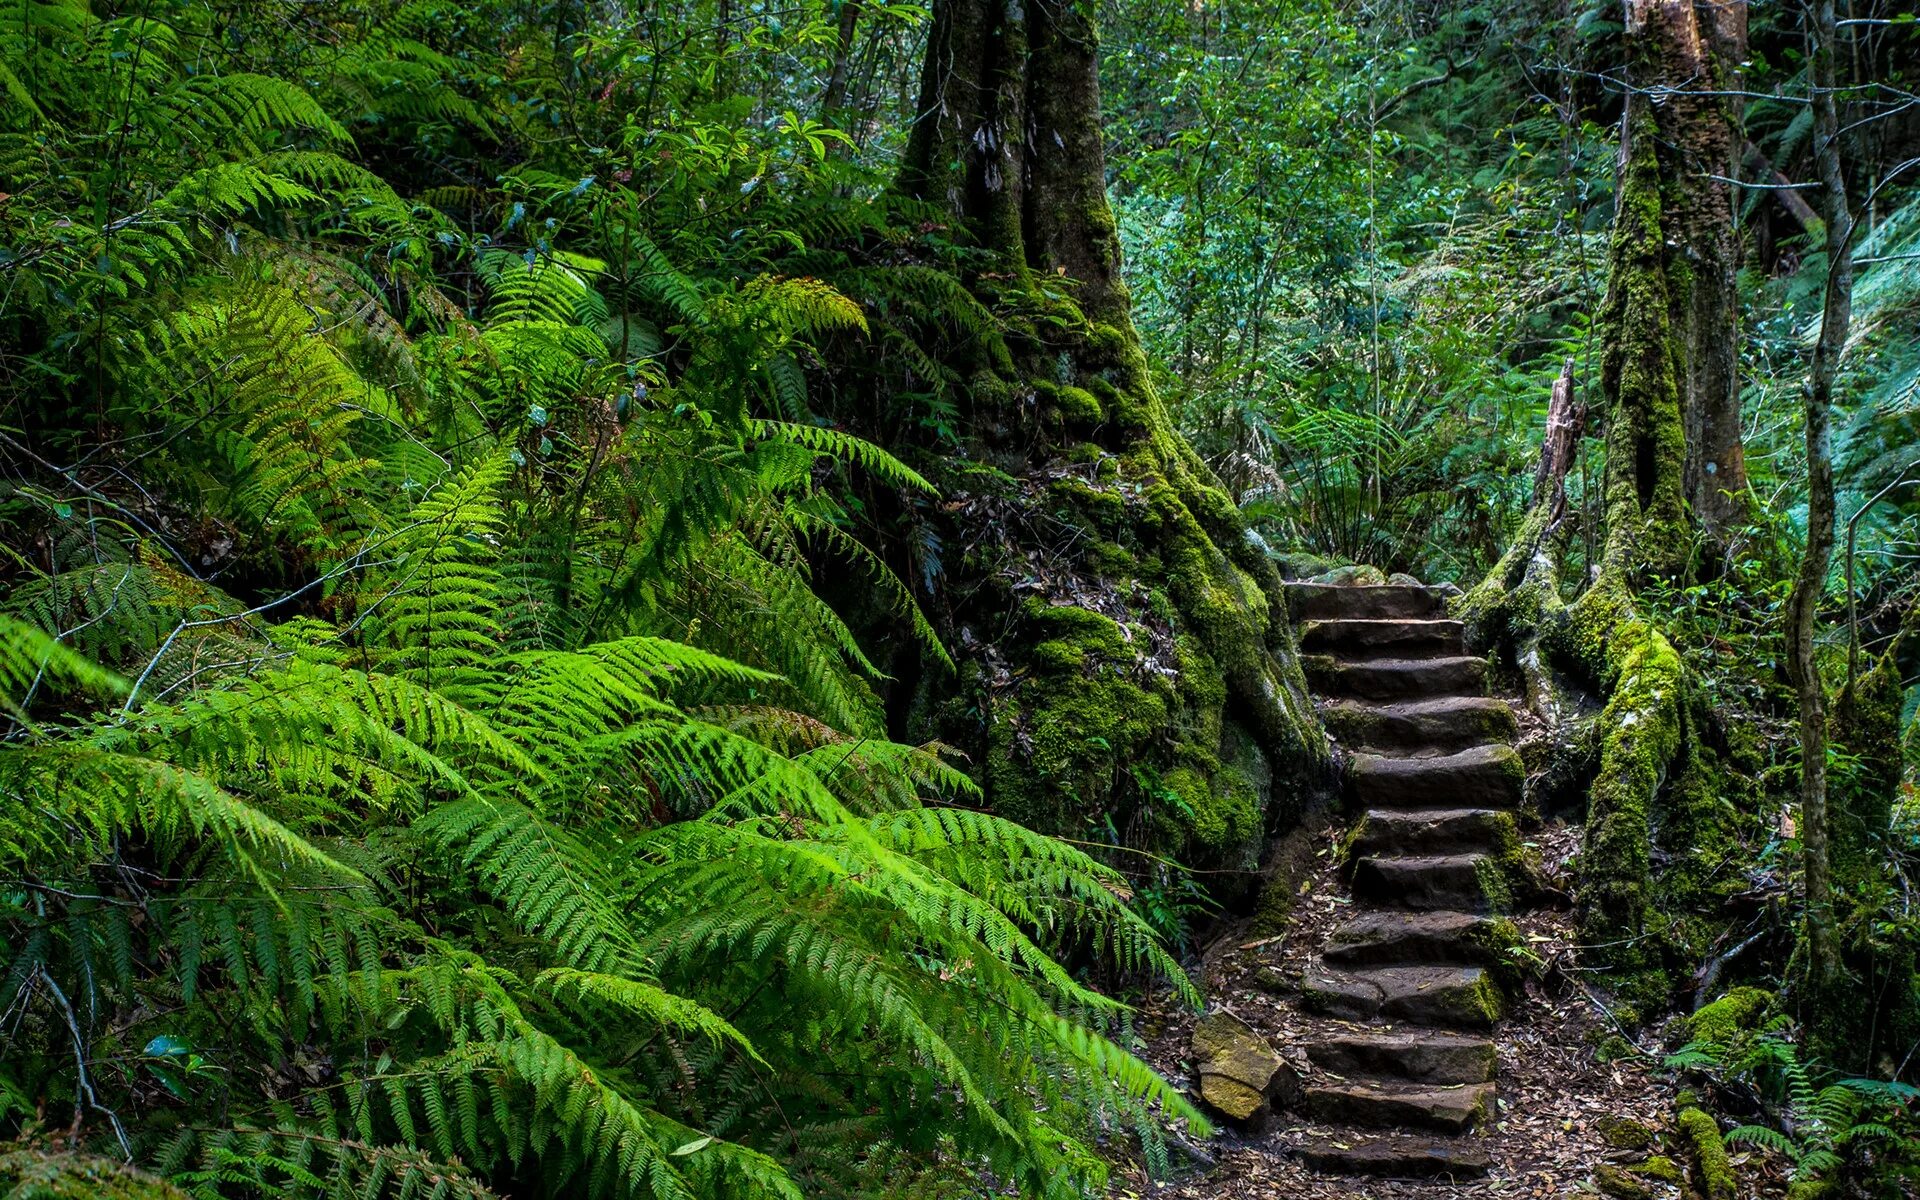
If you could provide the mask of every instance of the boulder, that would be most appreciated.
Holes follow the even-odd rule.
[[[1375,586],[1387,584],[1386,574],[1376,567],[1363,565],[1337,567],[1312,577],[1308,582],[1346,586]]]
[[[1223,1011],[1210,1014],[1196,1022],[1190,1041],[1200,1099],[1210,1108],[1233,1121],[1247,1123],[1264,1117],[1270,1092],[1298,1081],[1279,1053],[1259,1033],[1236,1016]]]

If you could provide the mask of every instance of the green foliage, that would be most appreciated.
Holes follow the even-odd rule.
[[[1666,1059],[1669,1067],[1703,1070],[1727,1080],[1750,1084],[1767,1100],[1772,1123],[1742,1125],[1725,1133],[1726,1143],[1756,1145],[1783,1155],[1790,1163],[1795,1183],[1876,1179],[1883,1185],[1920,1175],[1920,1127],[1916,1127],[1913,1106],[1920,1090],[1903,1083],[1852,1077],[1821,1079],[1828,1073],[1802,1060],[1797,1043],[1787,1035],[1785,1019],[1778,1019],[1758,1038],[1721,1042],[1694,1040]]]
[[[816,415],[829,350],[866,346],[905,362],[940,328],[982,336],[992,319],[941,275],[837,250],[802,270],[803,229],[832,229],[847,206],[813,188],[858,177],[835,130],[796,116],[744,134],[726,99],[738,55],[682,56],[652,99],[674,115],[606,112],[576,73],[606,68],[624,100],[644,91],[626,72],[662,32],[643,20],[559,40],[516,6],[352,6],[314,16],[168,0],[156,8],[37,2],[0,11],[0,177],[32,181],[0,200],[1,439],[24,466],[0,501],[9,554],[0,633],[0,970],[10,1018],[0,1040],[0,1126],[22,1145],[0,1160],[8,1196],[781,1196],[854,1193],[945,1171],[1060,1196],[1097,1192],[1105,1178],[1091,1136],[1201,1118],[1129,1050],[1128,1013],[1062,964],[1099,962],[1189,987],[1119,874],[1072,847],[971,808],[979,793],[937,746],[888,741],[876,667],[826,582],[857,569],[881,614],[945,656],[910,589],[859,531],[862,502],[926,495],[920,472]],[[139,1171],[35,1148],[55,1130],[81,1151],[131,1157]],[[841,235],[899,237],[883,202]],[[747,238],[714,197],[760,208]],[[832,30],[822,8],[795,37],[804,49]],[[871,5],[885,37],[912,11]]]
[[[1113,5],[1107,49],[1109,102],[1132,150],[1117,164],[1116,203],[1147,347],[1183,429],[1272,543],[1439,580],[1475,578],[1498,554],[1527,509],[1530,471],[1550,383],[1570,357],[1583,387],[1591,384],[1589,318],[1599,299],[1611,160],[1604,130],[1491,64],[1519,54],[1560,65],[1567,32],[1534,5],[1510,11],[1388,4],[1364,9],[1310,0],[1237,5],[1217,22],[1175,11]]]

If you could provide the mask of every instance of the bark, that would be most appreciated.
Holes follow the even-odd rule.
[[[1733,179],[1741,161],[1740,105],[1734,96],[1747,46],[1745,0],[1626,0],[1631,82],[1657,133],[1670,304],[1686,444],[1683,486],[1695,519],[1717,541],[1724,542],[1746,523],[1748,484],[1742,443],[1737,362],[1738,260]]]
[[[1608,290],[1602,309],[1602,390],[1606,401],[1605,508],[1607,535],[1602,555],[1603,567],[1629,581],[1645,574],[1675,575],[1684,563],[1688,536],[1684,487],[1685,431],[1679,381],[1680,357],[1672,316],[1672,285],[1665,202],[1657,150],[1659,135],[1647,97],[1636,93],[1628,98],[1623,123],[1615,221],[1609,244]]]
[[[1551,390],[1547,424],[1534,481],[1532,504],[1550,503],[1553,520],[1557,521],[1565,508],[1565,479],[1577,453],[1580,439],[1585,434],[1586,418],[1585,406],[1576,404],[1573,398],[1574,359],[1568,358]]]
[[[1799,194],[1799,190],[1787,176],[1776,168],[1760,149],[1748,141],[1744,148],[1745,155],[1744,164],[1750,176],[1773,185],[1768,190],[1805,233],[1813,233],[1824,228],[1821,218],[1811,205]]]
[[[1828,262],[1822,317],[1813,357],[1805,408],[1809,500],[1807,545],[1789,605],[1789,667],[1799,695],[1802,790],[1801,831],[1804,855],[1807,937],[1812,975],[1817,988],[1832,984],[1839,966],[1833,926],[1828,807],[1826,696],[1814,652],[1817,618],[1833,549],[1836,508],[1831,450],[1830,414],[1836,377],[1850,322],[1852,287],[1852,222],[1842,163],[1835,86],[1836,23],[1833,0],[1819,0],[1809,8],[1813,26],[1811,68],[1814,153],[1823,185]]]
[[[1292,642],[1277,571],[1214,476],[1177,433],[1155,389],[1133,325],[1114,219],[1106,195],[1096,31],[1086,6],[1015,0],[938,0],[934,6],[918,106],[897,190],[946,210],[961,236],[989,252],[966,284],[1005,324],[1007,350],[954,366],[966,380],[968,408],[961,449],[930,465],[955,521],[935,533],[954,553],[928,613],[960,661],[960,686],[923,687],[905,733],[964,747],[995,809],[1034,826],[1150,844],[1203,867],[1251,868],[1265,829],[1279,827],[1326,778],[1327,751]]]
[[[844,106],[853,47],[863,0],[841,0],[837,21],[835,51],[831,62],[829,76],[822,99],[823,113],[830,117]]]

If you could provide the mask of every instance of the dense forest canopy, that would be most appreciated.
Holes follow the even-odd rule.
[[[1584,0],[1490,5],[1343,0],[792,0],[468,0],[0,0],[0,1196],[27,1197],[1090,1196],[1163,1185],[1250,1196],[1268,1162],[1319,1161],[1259,1119],[1313,1109],[1317,1049],[1241,1022],[1255,993],[1328,1003],[1260,954],[1313,953],[1395,829],[1364,798],[1465,723],[1511,813],[1461,809],[1497,846],[1467,863],[1477,1029],[1521,1029],[1632,1091],[1634,1160],[1540,1142],[1532,1164],[1618,1196],[1898,1195],[1920,1177],[1920,921],[1911,902],[1920,837],[1920,19],[1892,0]],[[1232,1053],[1266,1064],[1245,1112],[1209,1089]],[[1406,702],[1397,680],[1444,675],[1472,696]],[[1409,666],[1385,638],[1461,645]]]

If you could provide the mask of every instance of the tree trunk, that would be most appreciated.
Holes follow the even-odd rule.
[[[1096,32],[1084,6],[981,0],[939,0],[934,6],[918,108],[898,187],[911,198],[940,205],[990,256],[966,283],[1008,328],[1007,350],[963,366],[971,406],[961,452],[931,465],[955,520],[936,534],[944,545],[968,547],[963,561],[950,561],[928,612],[963,665],[958,700],[936,702],[951,681],[923,686],[911,734],[952,741],[968,751],[996,809],[1038,827],[1155,845],[1197,865],[1251,867],[1263,837],[1324,773],[1328,757],[1288,628],[1278,573],[1216,479],[1178,434],[1152,384],[1133,324],[1105,182]]]
[[[1603,307],[1602,389],[1607,402],[1605,481],[1607,537],[1602,559],[1604,568],[1626,577],[1677,573],[1684,563],[1688,534],[1684,493],[1685,432],[1679,386],[1679,342],[1674,329],[1666,214],[1657,149],[1660,136],[1646,95],[1630,94],[1623,120],[1615,223],[1609,250],[1609,284]]]
[[[822,110],[824,118],[832,120],[845,103],[848,79],[858,21],[862,6],[862,0],[841,0],[837,18],[835,51],[831,61],[829,76],[822,98]]]
[[[1737,273],[1739,255],[1732,181],[1741,162],[1740,104],[1735,96],[1747,44],[1745,0],[1626,0],[1632,102],[1651,117],[1662,189],[1662,228],[1676,364],[1686,443],[1682,485],[1696,521],[1717,541],[1724,542],[1746,523],[1747,479],[1742,442],[1737,353]]]
[[[1820,0],[1808,10],[1813,24],[1811,70],[1814,153],[1823,185],[1828,263],[1821,324],[1812,360],[1805,410],[1808,469],[1808,542],[1789,605],[1789,667],[1799,694],[1802,789],[1801,827],[1806,895],[1806,927],[1812,976],[1817,988],[1832,984],[1839,966],[1833,926],[1829,847],[1826,697],[1815,654],[1816,624],[1832,552],[1836,511],[1831,453],[1830,414],[1835,381],[1850,322],[1852,287],[1852,223],[1841,158],[1835,63],[1836,24],[1833,0]]]

